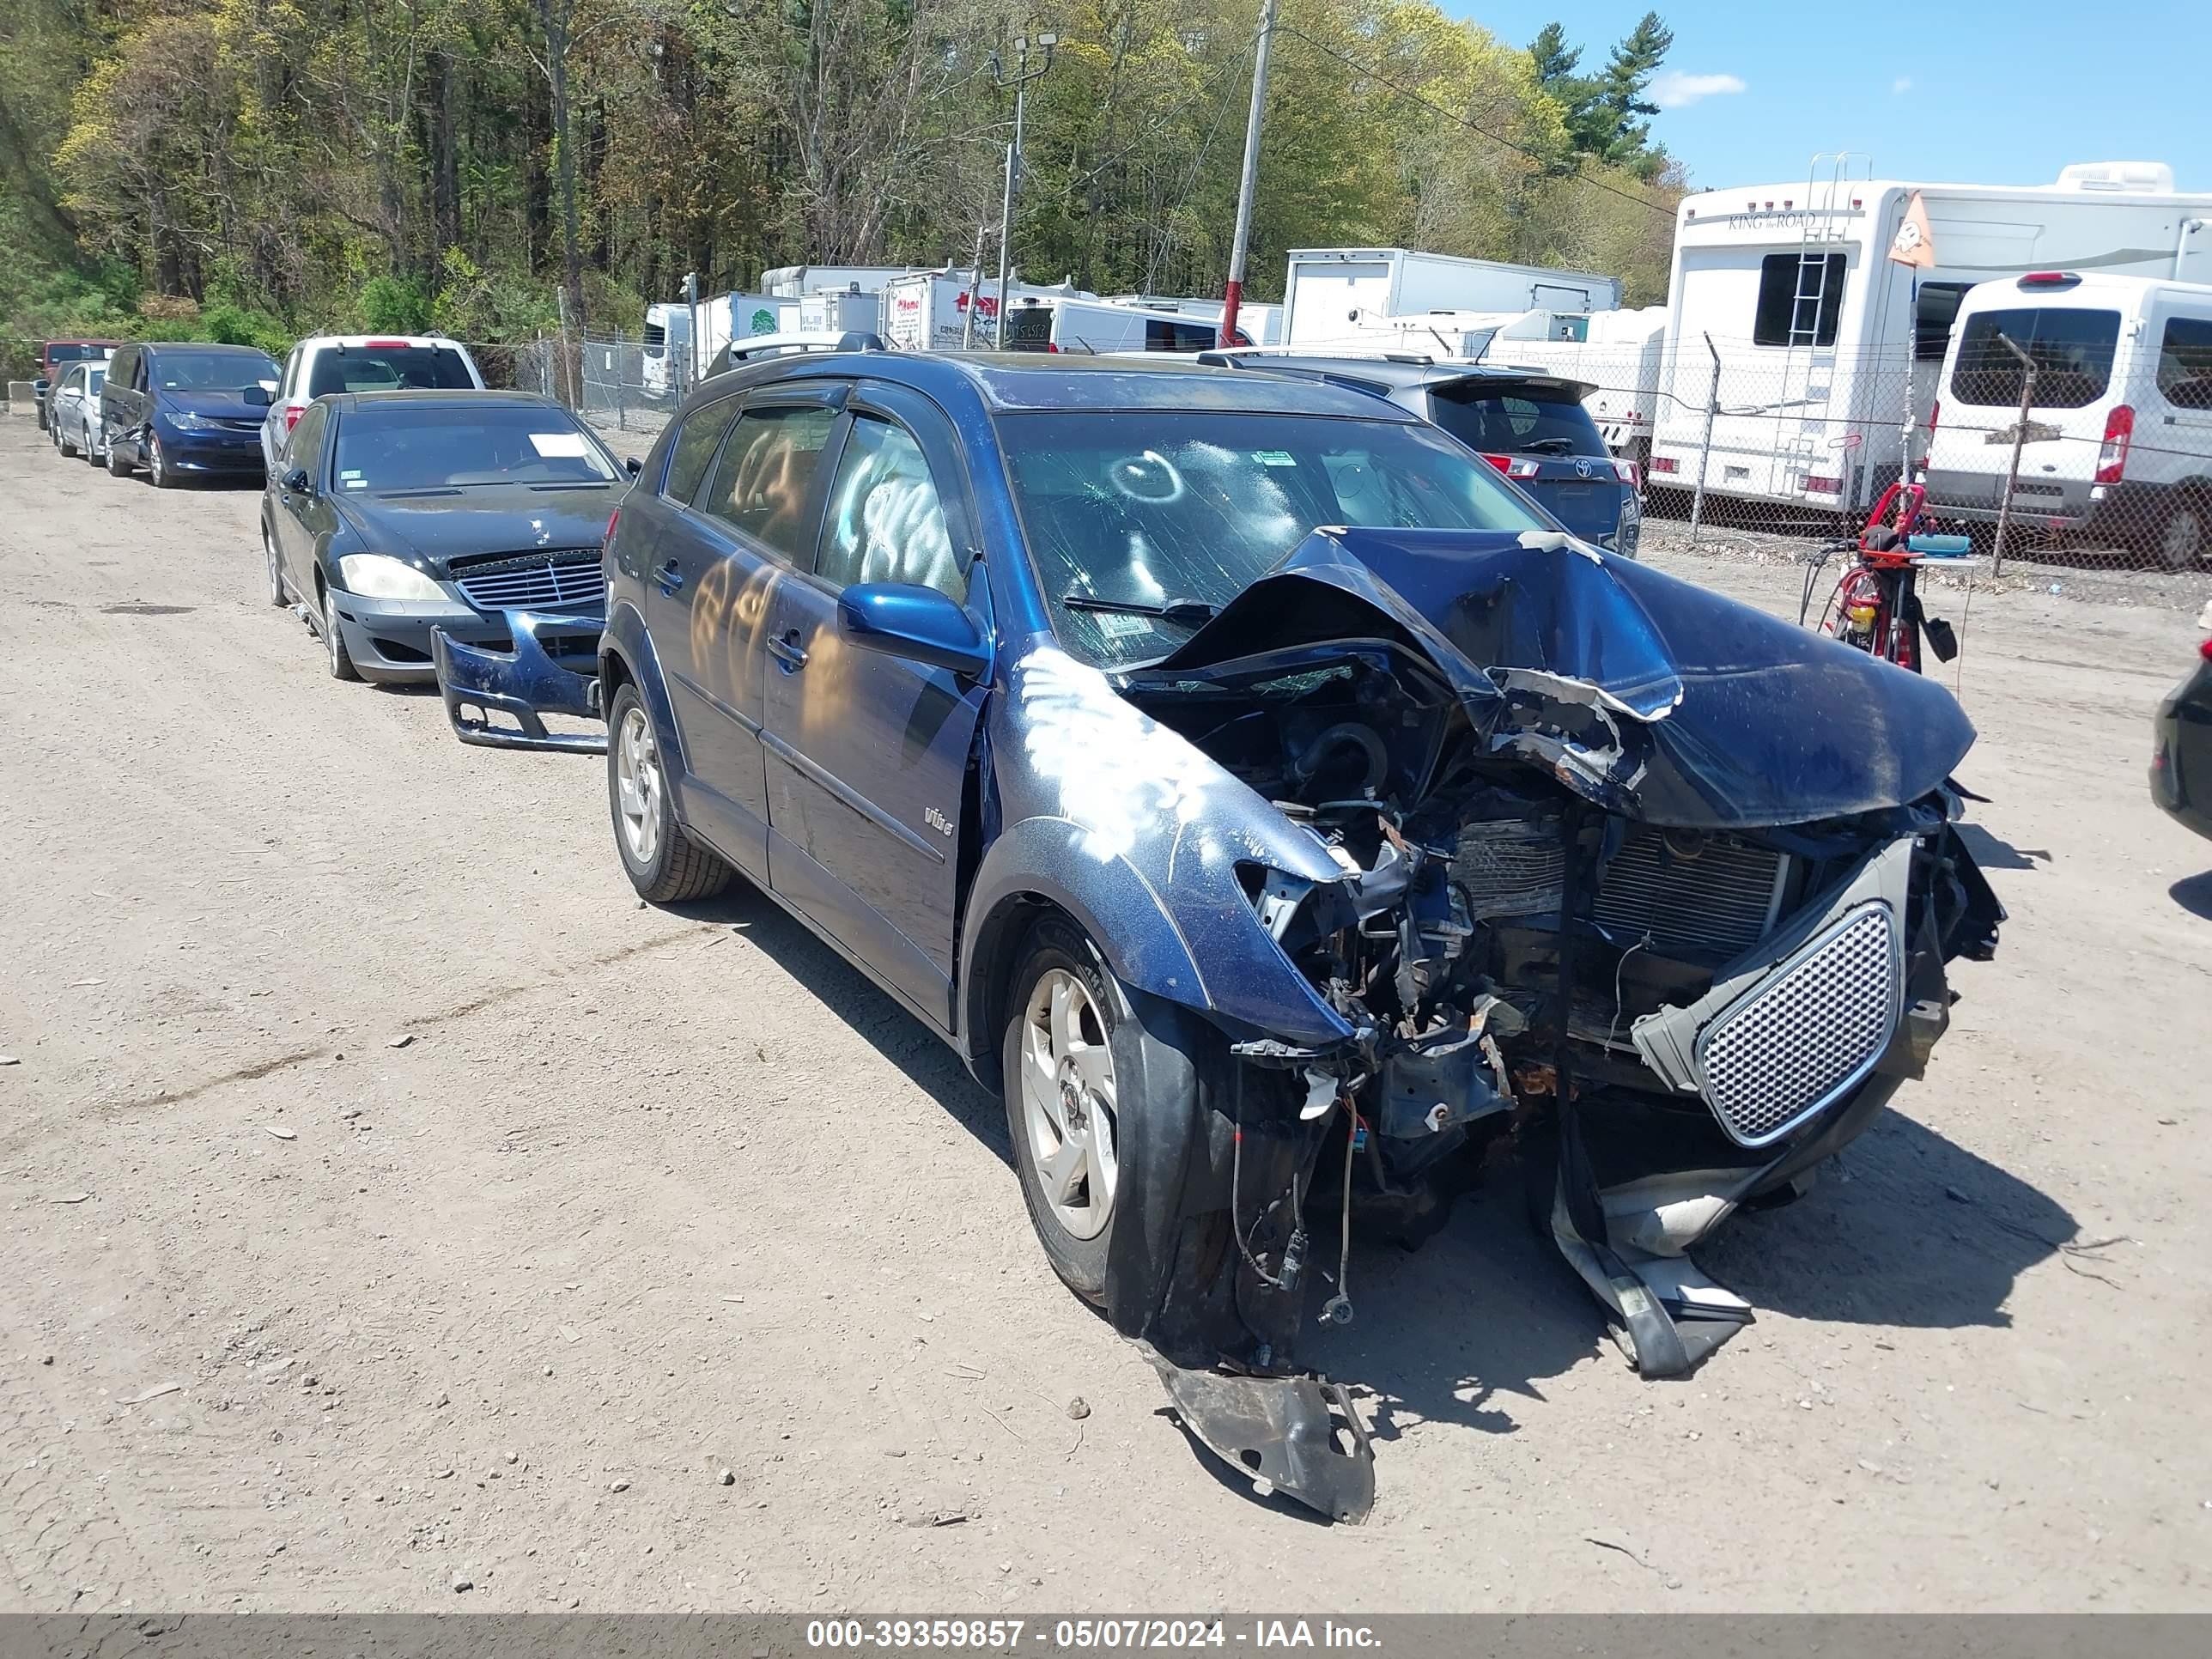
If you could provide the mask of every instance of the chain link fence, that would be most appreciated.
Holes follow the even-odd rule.
[[[1962,337],[1954,359],[1921,350],[1778,348],[1718,337],[1667,341],[1650,348],[1493,340],[1481,361],[1561,374],[1593,386],[1585,402],[1614,452],[1638,463],[1646,485],[1647,543],[1679,547],[1823,542],[1857,532],[1901,476],[1924,484],[1931,529],[1966,537],[1993,576],[2067,572],[2139,573],[2180,592],[2212,593],[2212,329],[2203,338],[2120,352],[2062,337],[2035,339],[2024,352],[2000,337]]]

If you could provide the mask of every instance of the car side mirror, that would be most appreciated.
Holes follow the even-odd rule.
[[[304,467],[295,467],[286,473],[282,479],[283,489],[289,494],[299,495],[309,493],[312,481],[308,472]]]
[[[847,587],[838,601],[838,630],[842,639],[856,647],[945,669],[968,679],[980,678],[990,671],[992,648],[973,614],[938,589],[912,584],[867,583]]]
[[[634,478],[639,476],[642,471],[643,462],[640,458],[631,456],[625,459],[623,465],[629,476]]]
[[[267,386],[257,383],[244,389],[243,400],[248,405],[266,408],[270,406],[273,401],[273,394]]]

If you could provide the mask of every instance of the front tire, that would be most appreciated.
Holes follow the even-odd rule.
[[[608,789],[616,844],[628,877],[641,898],[653,905],[682,902],[710,897],[726,888],[736,872],[720,858],[692,839],[677,819],[651,717],[635,685],[626,682],[617,690],[608,713]]]
[[[352,661],[337,620],[336,602],[332,592],[326,587],[322,592],[321,629],[325,645],[329,672],[333,678],[343,682],[356,682],[361,678]]]
[[[269,599],[272,606],[283,607],[289,604],[289,596],[286,587],[278,556],[273,539],[264,524],[262,532],[269,584]]]
[[[1113,975],[1093,943],[1073,924],[1057,915],[1039,922],[1027,938],[1010,981],[1000,1046],[1003,1091],[1016,1167],[1034,1229],[1055,1273],[1074,1293],[1105,1311],[1117,1329],[1134,1336],[1146,1329],[1164,1292],[1183,1220],[1184,1170],[1200,1137],[1200,1110],[1194,1056],[1208,1034],[1176,1029],[1177,1011],[1134,994]]]
[[[145,447],[148,478],[152,486],[159,489],[172,488],[175,481],[167,469],[165,459],[157,436],[149,434]]]
[[[58,453],[67,458],[76,458],[80,453],[80,443],[62,437],[60,428],[58,422],[55,428],[55,442]]]
[[[112,435],[107,438],[105,447],[105,465],[110,476],[118,478],[128,477],[132,471],[131,465],[122,454],[116,438]]]

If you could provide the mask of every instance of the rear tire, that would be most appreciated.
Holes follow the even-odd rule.
[[[712,896],[727,888],[736,873],[727,863],[694,840],[677,820],[650,714],[635,684],[625,683],[617,690],[608,712],[608,785],[610,809],[617,850],[629,880],[641,898],[652,904],[683,902]]]
[[[2203,561],[2212,540],[2212,516],[2203,501],[2192,497],[2177,498],[2169,508],[2157,539],[2155,550],[2163,567],[2172,571],[2195,570]]]
[[[283,607],[289,604],[289,596],[285,586],[280,562],[271,537],[265,525],[261,529],[267,568],[270,602],[273,606]]]

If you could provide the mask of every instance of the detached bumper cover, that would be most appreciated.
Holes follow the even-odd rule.
[[[538,641],[539,631],[571,634],[600,628],[603,619],[597,615],[521,611],[506,612],[513,649],[507,651],[460,642],[439,628],[431,632],[432,655],[437,681],[454,733],[465,744],[509,749],[557,750],[594,754],[606,752],[605,732],[557,732],[548,730],[543,717],[549,714],[601,720],[597,678],[562,666]],[[494,712],[509,716],[520,729],[513,730],[491,723]]]

